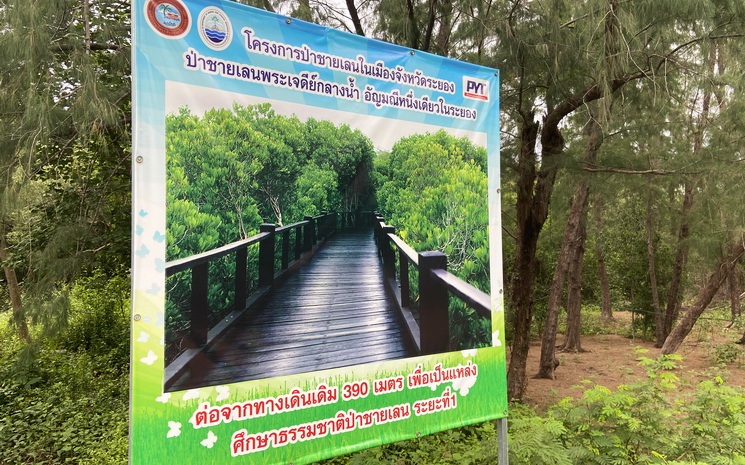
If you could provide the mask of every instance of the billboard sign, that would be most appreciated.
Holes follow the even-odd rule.
[[[226,1],[188,0],[134,0],[133,5],[133,225],[131,463],[307,463],[340,454],[507,415],[499,201],[499,79],[497,71],[361,37]],[[438,207],[458,218],[466,206],[485,219],[481,230],[468,232],[490,246],[471,252],[482,261],[491,300],[449,275],[475,265],[418,246],[449,233],[445,225],[424,223],[418,231],[410,225],[395,231],[397,204],[425,211]],[[424,185],[426,179],[456,179],[459,200],[448,206],[438,204],[448,194],[440,184]],[[481,302],[481,318],[464,304],[453,304],[463,292]],[[402,169],[417,174],[423,185],[394,178]],[[476,318],[471,323],[455,321],[454,312]],[[390,218],[373,213],[384,205]]]

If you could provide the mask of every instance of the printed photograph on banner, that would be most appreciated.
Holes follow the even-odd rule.
[[[166,83],[166,282],[164,388],[166,392],[298,374],[437,353],[491,346],[491,315],[480,315],[456,299],[443,299],[438,317],[420,314],[421,295],[416,252],[432,252],[444,262],[437,266],[468,278],[476,286],[488,291],[488,224],[485,135],[468,131],[449,131],[435,126],[362,115],[173,82]]]

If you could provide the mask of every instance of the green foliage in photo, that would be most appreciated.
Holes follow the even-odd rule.
[[[166,118],[166,154],[167,160],[166,255],[168,261],[189,257],[258,234],[261,223],[273,223],[280,226],[300,221],[307,215],[316,216],[323,211],[352,211],[371,208],[374,201],[370,173],[374,153],[371,141],[359,131],[312,118],[302,123],[297,117],[277,114],[269,104],[243,106],[237,105],[230,109],[212,109],[199,116],[184,108]],[[185,271],[167,278],[166,325],[167,360],[171,359],[186,348],[184,339],[189,331],[188,313],[191,272]],[[234,253],[209,264],[209,282],[210,326],[214,325],[234,308]],[[248,248],[248,270],[249,292],[257,286],[258,246]]]
[[[465,281],[489,293],[489,271],[486,151],[464,138],[457,138],[440,131],[434,134],[416,135],[404,138],[394,145],[391,152],[379,155],[375,164],[375,178],[379,209],[386,218],[386,222],[395,226],[397,234],[418,252],[437,250],[448,255],[448,270]],[[450,312],[450,345],[453,349],[470,348],[491,345],[491,324],[455,299],[451,299]],[[414,278],[410,279],[413,294],[417,292]]]

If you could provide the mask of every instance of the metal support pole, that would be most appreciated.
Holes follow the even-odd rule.
[[[497,420],[498,458],[498,465],[509,465],[508,448],[507,418],[505,417]]]

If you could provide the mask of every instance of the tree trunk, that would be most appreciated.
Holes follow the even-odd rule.
[[[661,347],[664,340],[662,338],[663,316],[661,312],[656,276],[654,238],[654,231],[652,205],[652,192],[650,187],[648,194],[646,209],[646,219],[645,223],[647,247],[648,271],[653,308],[655,319],[655,333],[656,347]]]
[[[417,25],[415,11],[414,7],[413,0],[406,0],[407,10],[407,17],[408,21],[407,32],[409,39],[409,47],[415,49],[419,49],[419,26]]]
[[[586,235],[586,229],[583,221],[581,221],[578,233],[577,242],[577,246],[574,251],[569,273],[569,283],[567,307],[567,328],[564,341],[558,349],[562,352],[583,352],[580,341],[581,329],[581,281],[583,264],[584,246]]]
[[[731,322],[728,327],[733,326],[737,317],[739,317],[741,313],[740,302],[739,279],[736,267],[734,263],[730,268],[728,276],[728,291],[730,300],[731,314]]]
[[[298,0],[296,3],[295,8],[291,11],[291,15],[296,18],[306,21],[313,22],[313,12],[309,0]]]
[[[570,213],[565,228],[561,247],[550,290],[542,340],[539,370],[534,378],[554,379],[554,370],[559,365],[555,357],[557,328],[561,297],[563,293],[565,280],[578,250],[583,249],[584,238],[582,232],[584,228],[583,221],[587,208],[589,196],[589,181],[583,177],[576,186],[572,199]],[[592,115],[586,126],[588,140],[583,161],[592,164],[596,162],[599,148],[602,143],[602,129]]]
[[[514,312],[514,330],[513,343],[508,372],[508,399],[521,399],[528,379],[525,375],[529,344],[536,266],[535,259],[538,237],[547,217],[551,197],[559,166],[559,161],[564,149],[564,141],[559,126],[564,118],[579,108],[614,93],[629,82],[649,76],[649,71],[641,70],[630,74],[621,74],[609,81],[607,88],[594,83],[568,96],[560,92],[564,99],[554,106],[551,102],[544,118],[540,136],[542,152],[539,164],[536,155],[536,146],[539,124],[534,121],[535,114],[524,110],[521,105],[526,104],[532,107],[533,102],[522,102],[522,88],[519,92],[518,112],[522,118],[518,156],[517,207],[516,224],[517,228],[515,272],[512,288],[512,308]],[[518,56],[518,68],[524,65]],[[518,86],[525,84],[519,80]],[[541,169],[536,173],[538,164]]]
[[[668,337],[679,314],[682,297],[681,288],[682,275],[687,262],[689,248],[687,240],[690,232],[689,218],[693,203],[695,188],[695,181],[687,180],[685,184],[681,215],[675,259],[668,295],[668,300],[663,319],[662,331],[660,336],[663,341]],[[713,91],[705,91],[702,98],[701,113],[697,122],[691,117],[691,124],[694,135],[692,151],[694,157],[698,156],[703,146],[705,131],[708,125],[709,113]],[[714,74],[718,46],[712,46],[709,52],[708,63],[709,74]],[[696,106],[695,100],[691,106]],[[720,69],[720,74],[724,71]]]
[[[514,331],[508,371],[508,397],[518,399],[522,398],[526,383],[526,364],[530,341],[530,327],[532,318],[533,296],[536,269],[535,256],[540,227],[536,225],[532,209],[533,199],[533,186],[535,178],[535,153],[539,124],[532,121],[533,114],[524,119],[521,136],[518,171],[519,175],[517,186],[517,225],[518,231],[516,243],[515,273],[511,288],[514,307]]]
[[[365,36],[364,30],[361,23],[358,12],[357,8],[354,4],[354,0],[346,0],[347,8],[355,28],[355,33],[361,36]]]
[[[602,211],[602,199],[600,195],[596,193],[594,205],[594,214],[596,234],[595,249],[595,254],[597,263],[601,294],[601,317],[605,319],[613,319],[611,302],[609,280],[605,264],[603,236]]]
[[[661,354],[663,355],[675,353],[692,329],[696,321],[705,310],[713,298],[728,275],[730,268],[734,266],[742,257],[745,250],[745,233],[739,236],[729,247],[730,251],[729,255],[721,260],[716,270],[709,275],[704,286],[699,293],[695,301],[688,310],[677,325],[671,332],[665,341],[661,349]]]
[[[681,294],[680,290],[683,271],[686,265],[689,250],[687,240],[689,236],[690,229],[689,224],[689,216],[693,201],[693,188],[692,183],[686,182],[684,190],[684,194],[678,238],[677,246],[668,295],[668,299],[663,321],[662,332],[661,336],[664,341],[671,332],[673,325],[679,314],[681,299]]]
[[[438,0],[429,0],[429,7],[427,25],[422,43],[420,50],[430,52],[431,40],[433,35],[434,27],[438,15],[437,12],[437,6]]]
[[[536,271],[535,254],[538,237],[537,231],[527,235],[520,235],[517,242],[522,244],[518,249],[516,273],[513,282],[512,290],[513,294],[512,298],[515,303],[514,330],[508,375],[508,395],[510,399],[521,399],[526,385],[526,364],[530,342],[530,327],[532,318],[533,298]]]
[[[90,6],[88,0],[83,0],[83,12],[84,34],[84,42],[86,53],[90,53],[91,49],[91,30],[89,14],[90,12]]]
[[[9,263],[9,257],[5,237],[3,234],[0,238],[0,260],[2,264],[6,280],[12,308],[12,319],[15,325],[17,333],[19,338],[29,344],[32,342],[31,336],[28,327],[22,302],[21,291],[15,270]]]
[[[574,238],[576,227],[574,223],[577,220],[573,202],[573,207],[566,224],[562,243],[551,285],[542,337],[541,354],[539,365],[539,370],[534,378],[555,379],[554,371],[558,364],[555,355],[556,338],[561,299],[564,289],[565,280],[569,270],[570,256],[572,249],[571,242]]]
[[[452,31],[453,15],[453,9],[452,0],[441,0],[440,4],[441,4],[440,24],[437,36],[437,53],[448,57],[449,49],[449,42]]]
[[[276,13],[275,9],[272,4],[270,0],[263,0],[262,3],[262,8],[273,13]]]
[[[539,124],[532,120],[535,116],[531,113],[524,115],[519,154],[517,192],[517,221],[516,262],[512,290],[512,298],[514,305],[514,337],[508,372],[508,398],[513,399],[521,399],[527,382],[526,367],[530,341],[530,327],[532,319],[533,297],[537,265],[536,256],[538,237],[548,215],[550,200],[558,169],[557,157],[563,149],[563,139],[557,125],[544,123],[541,133],[542,160],[540,170],[536,173],[536,147]]]

